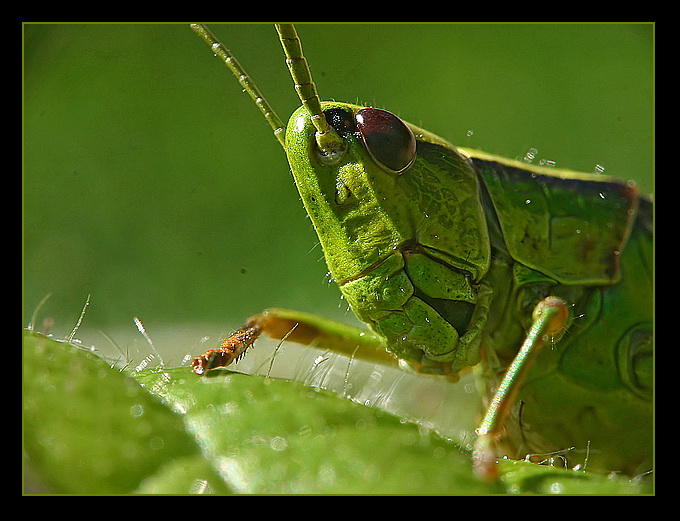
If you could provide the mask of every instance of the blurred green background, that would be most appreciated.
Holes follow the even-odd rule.
[[[190,331],[193,338],[228,333],[248,316],[272,305],[293,308],[342,319],[347,313],[336,287],[328,283],[322,253],[298,196],[283,153],[262,117],[228,71],[187,25],[56,25],[28,24],[24,26],[24,169],[23,173],[24,289],[24,326],[44,296],[53,294],[37,315],[36,329],[46,316],[53,319],[52,333],[64,337],[70,332],[89,293],[92,300],[78,337],[91,337],[90,343],[105,344],[101,329],[125,346],[119,335],[138,335],[131,319],[139,316],[152,337],[163,331]],[[608,174],[636,180],[644,192],[653,192],[653,67],[654,25],[616,25],[411,25],[301,25],[297,27],[321,97],[382,107],[457,144],[510,157],[522,157],[530,148],[562,167],[592,172],[599,163]],[[284,120],[298,105],[274,28],[270,25],[210,25],[237,57]],[[156,342],[161,351],[183,340]]]

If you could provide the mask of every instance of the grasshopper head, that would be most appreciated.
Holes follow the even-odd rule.
[[[360,112],[364,107],[339,103],[322,103],[328,119],[340,127],[347,147],[343,155],[332,162],[318,152],[315,139],[316,130],[303,106],[294,113],[288,124],[286,138],[286,150],[293,175],[303,202],[322,244],[330,272],[338,283],[353,278],[393,252],[398,245],[410,235],[407,209],[393,203],[395,199],[394,188],[397,175],[380,167],[369,155],[361,139],[354,115]],[[413,156],[415,156],[415,141],[413,141]]]
[[[319,150],[315,137],[317,130],[304,106],[294,113],[287,126],[285,148],[298,190],[320,240],[330,272],[357,316],[387,338],[390,345],[404,344],[394,350],[398,356],[420,363],[424,355],[437,362],[450,362],[457,357],[458,339],[466,333],[477,301],[475,288],[489,266],[489,243],[485,218],[480,202],[476,175],[465,158],[446,142],[404,122],[387,111],[337,102],[322,102],[321,106],[328,122],[345,142],[345,152],[330,159]],[[428,335],[409,336],[409,324],[395,324],[395,316],[413,306],[412,297],[428,308],[445,301],[444,322],[451,331],[433,345]],[[421,314],[423,322],[432,323],[431,317]]]

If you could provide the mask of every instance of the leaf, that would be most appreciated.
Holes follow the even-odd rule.
[[[414,424],[405,424],[389,414],[342,399],[327,391],[305,387],[295,382],[274,380],[221,370],[212,371],[207,377],[198,377],[187,368],[146,370],[137,377],[143,385],[184,416],[189,431],[193,433],[206,455],[226,482],[236,491],[248,493],[437,494],[452,493],[480,493],[500,491],[497,486],[480,483],[471,476],[468,456],[455,445]]]
[[[490,484],[478,481],[472,474],[469,454],[420,425],[402,420],[383,411],[352,402],[332,393],[293,382],[218,370],[200,378],[187,367],[147,369],[131,376],[117,371],[95,355],[80,348],[28,332],[24,336],[24,448],[29,469],[55,493],[139,493],[376,494],[612,493],[649,493],[649,486],[620,477],[608,478],[593,473],[584,474],[522,462],[501,461],[502,481]]]
[[[646,494],[651,493],[652,484],[650,480],[645,481],[642,477],[632,479],[616,474],[610,476],[591,472],[581,472],[523,461],[504,459],[499,462],[502,479],[507,487],[509,492],[519,494],[565,494],[574,495],[595,494],[602,495],[635,494]]]
[[[63,342],[57,342],[33,333],[24,333],[24,384],[23,409],[24,449],[28,466],[51,491],[59,493],[86,494],[114,494],[134,492],[144,480],[154,480],[173,461],[195,462],[203,457],[194,439],[187,434],[181,417],[171,411],[130,377],[112,368],[96,355]],[[211,468],[204,465],[202,472],[194,472],[193,479],[209,481],[220,493],[229,491],[220,480],[216,480]],[[166,477],[165,492],[190,492],[194,482],[177,477],[170,483]]]

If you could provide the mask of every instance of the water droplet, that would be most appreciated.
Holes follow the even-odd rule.
[[[534,160],[538,152],[539,151],[535,148],[530,148],[526,153],[523,158],[522,160],[525,162],[530,163]]]
[[[149,448],[152,450],[157,451],[162,450],[165,444],[164,439],[160,436],[153,436],[149,441]]]
[[[208,488],[209,485],[207,480],[197,479],[192,485],[190,491],[191,494],[202,494],[206,492]]]
[[[447,450],[442,447],[435,447],[433,454],[434,458],[439,459],[443,459],[447,454]]]
[[[470,130],[467,131],[466,135],[469,137],[473,135],[474,133],[474,131],[470,129]]]
[[[595,166],[594,172],[597,174],[601,174],[605,171],[605,167],[603,165],[597,164]]]
[[[144,414],[144,409],[142,405],[140,404],[135,404],[130,407],[130,415],[134,417],[140,417]]]
[[[270,446],[271,449],[279,452],[284,450],[287,448],[288,444],[285,438],[278,436],[271,439]]]
[[[558,494],[562,492],[562,486],[559,482],[555,482],[550,485],[550,492],[556,494]]]
[[[332,465],[324,465],[319,468],[318,474],[318,478],[320,482],[327,485],[335,483],[336,479],[336,471]]]

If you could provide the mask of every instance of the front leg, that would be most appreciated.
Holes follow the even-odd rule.
[[[299,344],[322,347],[327,350],[370,361],[395,365],[399,361],[387,352],[383,341],[372,332],[323,318],[313,314],[277,308],[270,308],[262,313],[251,317],[244,326],[225,340],[215,349],[210,350],[192,360],[192,366],[195,373],[200,375],[211,369],[227,366],[241,358],[247,349],[251,347],[261,334],[280,340],[285,339]]]

